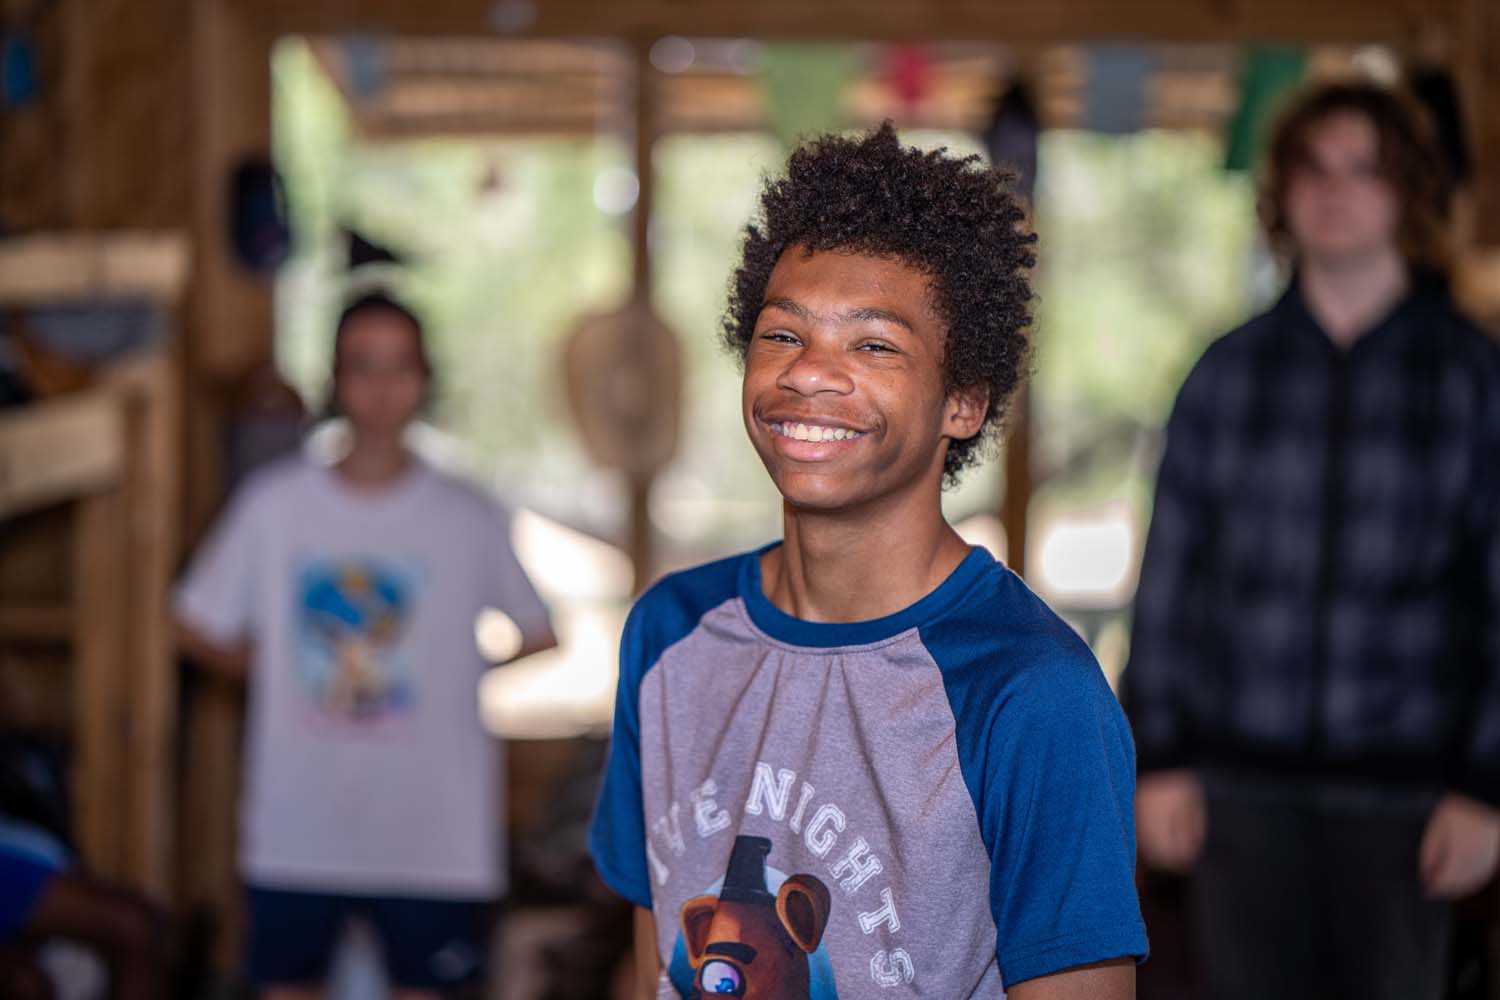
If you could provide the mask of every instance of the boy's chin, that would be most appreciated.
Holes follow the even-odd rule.
[[[785,503],[799,510],[821,513],[834,513],[859,506],[867,498],[844,477],[827,474],[787,473],[779,476],[773,473],[772,478]]]

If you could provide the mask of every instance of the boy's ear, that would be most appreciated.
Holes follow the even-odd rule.
[[[972,438],[982,430],[989,405],[990,396],[989,389],[983,386],[976,386],[954,391],[946,398],[944,414],[944,435],[956,440],[966,440]]]
[[[690,964],[695,969],[701,964],[708,942],[709,931],[718,903],[717,897],[710,895],[703,895],[688,900],[680,910],[680,920],[684,941]]]

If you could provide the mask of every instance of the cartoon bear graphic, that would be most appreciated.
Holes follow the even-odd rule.
[[[805,874],[791,875],[774,895],[767,890],[765,862],[772,845],[767,838],[741,835],[735,839],[723,886],[718,896],[704,895],[689,899],[680,910],[681,928],[697,991],[704,996],[725,995],[755,1000],[808,1000],[810,988],[809,955],[817,949],[829,919],[831,901],[828,889],[817,877]]]
[[[408,595],[399,580],[371,566],[350,562],[321,569],[309,575],[304,584],[303,610],[305,634],[316,641],[328,656],[331,669],[321,680],[317,693],[325,710],[334,715],[355,719],[372,718],[393,707],[407,694],[391,671],[390,651],[400,636],[408,610]]]

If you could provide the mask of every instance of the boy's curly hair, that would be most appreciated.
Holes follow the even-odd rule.
[[[929,152],[903,147],[890,121],[859,137],[822,136],[792,152],[785,177],[768,180],[761,194],[759,217],[747,226],[740,263],[731,278],[727,310],[722,323],[722,343],[744,362],[773,268],[786,248],[800,245],[809,252],[848,251],[897,260],[929,276],[933,305],[947,329],[943,358],[945,388],[949,393],[987,388],[989,399],[983,430],[972,439],[951,441],[944,467],[945,484],[955,484],[961,471],[981,459],[984,443],[996,438],[1010,398],[1025,379],[1029,364],[1032,291],[1028,273],[1035,263],[1035,234],[1027,229],[1022,205],[1010,189],[1015,176],[974,156],[955,158],[942,149]]]

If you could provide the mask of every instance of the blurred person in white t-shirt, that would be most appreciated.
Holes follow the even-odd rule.
[[[184,652],[204,666],[248,681],[248,717],[240,818],[239,869],[248,889],[247,975],[263,999],[286,1000],[319,996],[342,930],[352,917],[365,917],[376,930],[398,1000],[446,997],[482,981],[487,913],[504,891],[499,747],[481,726],[477,683],[486,664],[475,642],[476,617],[494,607],[514,621],[521,639],[514,659],[555,645],[548,613],[511,550],[507,512],[478,490],[423,463],[402,441],[429,396],[432,379],[421,323],[408,308],[380,293],[354,300],[340,316],[334,345],[333,404],[350,425],[350,450],[331,467],[300,455],[271,463],[243,485],[197,554],[177,591],[176,612]]]

